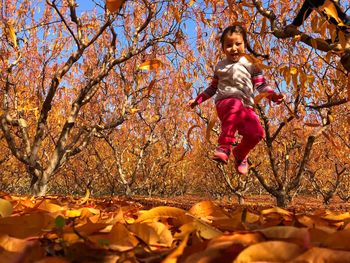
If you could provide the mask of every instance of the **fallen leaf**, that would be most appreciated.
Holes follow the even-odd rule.
[[[258,231],[264,235],[267,239],[272,240],[281,240],[289,242],[295,243],[305,248],[309,248],[311,245],[309,232],[307,228],[301,228],[290,226],[272,226],[274,227],[270,227],[256,230]]]
[[[292,263],[308,263],[321,262],[342,263],[349,263],[350,261],[350,252],[348,251],[339,251],[325,248],[313,247],[305,252],[294,259],[290,261],[287,262]]]
[[[304,250],[299,246],[295,244],[282,241],[266,241],[268,242],[263,242],[251,245],[240,253],[237,258],[232,262],[237,263],[242,263],[259,261],[274,262],[285,262],[293,259],[301,254]]]
[[[11,202],[8,201],[4,199],[0,199],[0,216],[3,217],[7,217],[11,215],[13,211],[13,207],[11,203]]]
[[[350,230],[348,229],[345,230],[341,230],[329,235],[321,244],[322,247],[325,247],[333,249],[342,250],[350,250],[350,243],[345,241],[350,240]]]
[[[182,209],[174,207],[162,206],[158,206],[160,207],[156,207],[144,212],[135,222],[137,223],[149,220],[153,221],[158,219],[159,217],[176,218],[180,218],[185,217],[186,211]]]
[[[10,217],[0,218],[0,234],[7,234],[13,237],[19,238],[23,238],[40,235],[46,228],[51,229],[55,227],[54,217],[44,213],[35,213],[33,214],[26,215],[20,216],[14,216]]]
[[[136,246],[139,242],[135,237],[126,227],[126,226],[120,223],[116,223],[108,234],[104,234],[92,235],[88,237],[90,241],[92,241],[96,244],[118,251],[126,251],[135,248]]]
[[[172,245],[173,239],[172,235],[170,231],[164,224],[157,222],[146,222],[142,223],[136,223],[129,226],[128,225],[128,229],[150,246],[160,246],[169,247]]]

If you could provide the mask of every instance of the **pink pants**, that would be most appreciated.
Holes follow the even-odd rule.
[[[228,98],[218,101],[216,104],[217,113],[219,118],[221,122],[221,133],[218,142],[221,148],[231,151],[232,145],[235,141],[235,136],[236,130],[243,137],[240,143],[234,148],[233,153],[234,157],[238,160],[243,160],[248,154],[258,143],[264,136],[264,130],[261,125],[259,118],[252,108],[245,107],[242,103],[240,99],[234,98]]]

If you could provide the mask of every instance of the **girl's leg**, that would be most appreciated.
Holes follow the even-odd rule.
[[[237,129],[237,124],[239,120],[239,115],[242,109],[244,108],[241,100],[234,98],[227,98],[216,103],[216,107],[217,111],[221,124],[221,133],[218,140],[219,146],[222,149],[228,152],[231,152],[232,145],[235,141],[235,133]]]
[[[254,111],[253,109],[249,108],[244,108],[242,111],[242,118],[239,124],[238,129],[239,134],[243,136],[241,142],[234,148],[233,154],[238,164],[245,159],[250,151],[263,139],[264,135],[264,130],[260,123],[259,117]]]

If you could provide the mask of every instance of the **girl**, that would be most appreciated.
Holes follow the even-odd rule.
[[[189,101],[188,105],[193,108],[216,94],[215,100],[217,113],[221,123],[221,133],[218,140],[219,146],[214,153],[213,159],[226,164],[228,160],[235,138],[236,130],[243,137],[240,143],[234,148],[233,153],[235,160],[235,167],[238,173],[243,174],[248,174],[247,155],[265,135],[259,119],[253,108],[254,106],[253,94],[255,89],[259,92],[267,92],[271,94],[267,97],[274,102],[280,104],[283,99],[283,95],[275,93],[271,87],[266,82],[261,70],[249,61],[244,55],[246,45],[250,51],[247,41],[246,32],[241,25],[234,25],[226,28],[223,32],[220,39],[223,52],[226,58],[221,61],[216,65],[213,79],[209,87],[195,98]]]

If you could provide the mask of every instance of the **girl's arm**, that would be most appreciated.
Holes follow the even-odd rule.
[[[268,83],[265,78],[262,71],[258,67],[254,67],[252,76],[252,80],[254,88],[260,93],[270,93],[270,94],[267,98],[272,101],[278,104],[279,104],[283,101],[284,97],[284,95],[282,94],[277,94],[273,89]]]
[[[211,83],[208,88],[207,88],[201,93],[196,97],[196,99],[189,101],[189,106],[192,108],[202,103],[210,98],[215,94],[217,90],[218,80],[217,76],[214,75],[213,79],[212,79]]]

